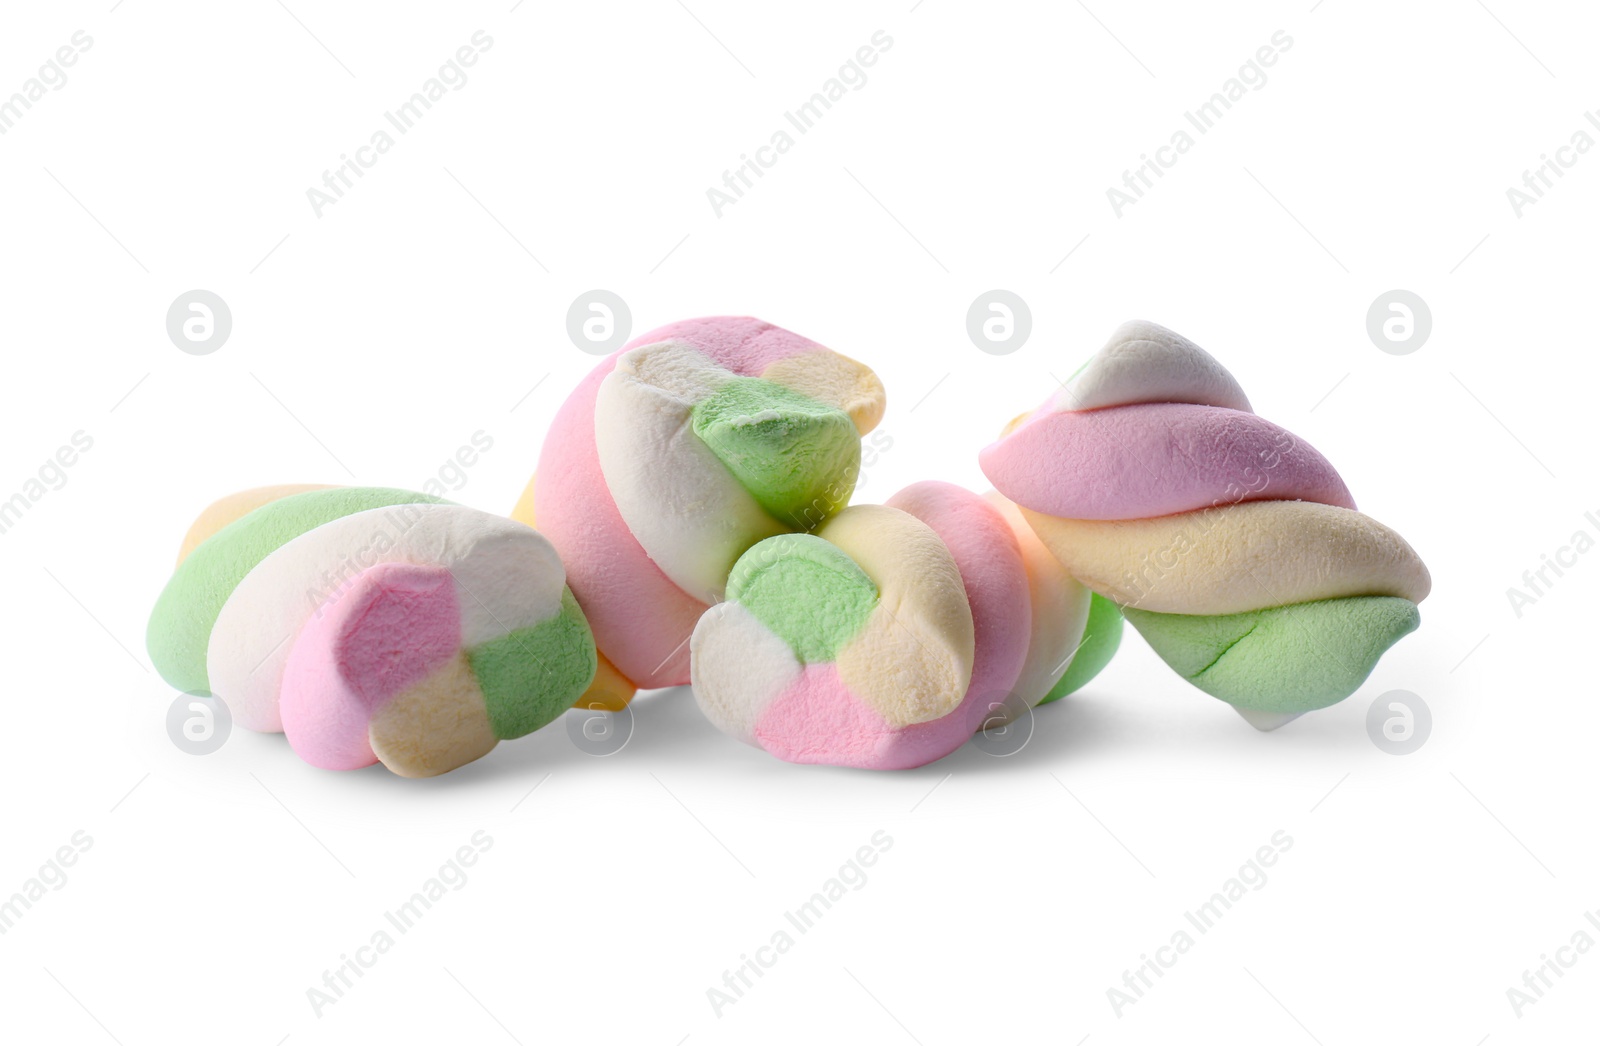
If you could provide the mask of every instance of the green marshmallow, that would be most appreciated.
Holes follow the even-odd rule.
[[[693,407],[691,423],[693,430],[769,514],[794,529],[808,531],[848,503],[859,470],[861,437],[847,412],[812,399],[778,383],[758,378],[739,376]]]
[[[1287,714],[1306,712],[1339,702],[1360,687],[1384,652],[1403,636],[1418,628],[1420,617],[1415,603],[1399,597],[1370,596],[1329,599],[1219,616],[1162,614],[1125,607],[1123,613],[1151,646],[1179,674],[1209,694],[1242,709]]]
[[[593,680],[597,665],[596,648],[589,625],[570,590],[564,587],[559,614],[531,626],[514,630],[467,651],[467,662],[483,693],[492,732],[501,740],[518,738],[545,726],[575,704]]]
[[[878,592],[872,580],[847,554],[823,539],[806,533],[772,537],[756,544],[737,561],[726,588],[727,600],[741,604],[774,633],[785,640],[804,664],[834,661],[838,651],[860,631],[878,602]]]

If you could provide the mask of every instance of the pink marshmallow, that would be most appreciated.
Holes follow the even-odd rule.
[[[885,748],[893,739],[893,728],[850,691],[838,674],[836,662],[808,664],[797,679],[766,706],[753,730],[757,742],[766,750],[786,762],[846,766],[868,769],[887,769]]]
[[[1353,498],[1332,465],[1311,446],[1280,427],[1253,414],[1220,407],[1174,403],[1151,403],[1038,415],[980,453],[980,466],[994,485],[1023,507],[1061,518],[1099,520],[1151,518],[1218,505],[1260,500],[1305,500],[1354,509]]]
[[[394,697],[453,658],[461,645],[461,614],[453,576],[443,567],[393,562],[376,565],[359,575],[344,593],[320,609],[296,638],[284,671],[280,702],[283,729],[292,748],[309,764],[326,769],[356,769],[377,762],[369,741],[369,720]]]

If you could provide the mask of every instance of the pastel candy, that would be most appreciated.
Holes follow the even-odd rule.
[[[1188,615],[1160,614],[1129,608],[1124,613],[1163,659],[1189,682],[1245,711],[1293,715],[1334,704],[1360,687],[1386,649],[1420,624],[1416,604],[1400,597],[1368,596],[1300,603],[1229,615]]]
[[[463,644],[472,646],[556,615],[560,607],[564,570],[552,546],[536,532],[516,522],[454,504],[415,504],[350,514],[309,531],[273,551],[235,587],[217,616],[206,654],[214,694],[228,703],[235,722],[254,730],[279,731],[278,694],[293,638],[358,576],[355,571],[385,560],[437,565],[450,571],[459,593]]]
[[[268,555],[287,542],[330,521],[357,512],[409,504],[439,503],[440,499],[423,494],[388,488],[324,488],[267,498],[260,490],[227,498],[205,512],[190,531],[211,529],[208,520],[228,516],[239,508],[259,500],[261,504],[221,527],[185,555],[155,604],[147,630],[147,645],[154,667],[171,686],[184,691],[211,690],[206,654],[216,617],[237,585]]]
[[[403,777],[433,777],[471,762],[492,750],[499,739],[484,712],[485,696],[466,656],[459,652],[437,669],[375,710],[367,727],[367,739],[375,761],[380,761],[390,770]],[[304,745],[296,748],[305,757]]]
[[[501,740],[522,736],[553,720],[573,704],[595,671],[592,638],[570,593],[564,591],[556,614],[469,647],[465,642],[461,596],[454,577],[445,567],[387,562],[370,569],[299,633],[284,670],[280,708],[285,732],[292,747],[308,764],[329,769],[356,769],[380,761],[403,777],[434,776],[486,755]]]
[[[1117,327],[1101,350],[1082,366],[1048,402],[1044,412],[1087,411],[1114,406],[1159,402],[1202,404],[1251,413],[1251,405],[1241,386],[1221,364],[1189,339],[1152,322],[1134,319]]]
[[[294,641],[281,681],[280,718],[292,746],[309,764],[330,769],[356,769],[376,762],[368,730],[375,713],[455,660],[461,645],[459,601],[448,569],[398,562],[369,567],[349,588],[308,622]]]
[[[1391,595],[1419,602],[1428,594],[1431,579],[1418,556],[1397,532],[1356,511],[1306,501],[1262,501],[1146,519],[1119,521],[1069,520],[1026,509],[1024,514],[1071,575],[1121,605],[1168,613],[1234,613],[1274,605],[1359,595]]]
[[[1198,345],[1153,324],[1138,321],[1120,327],[1106,347],[1037,410],[1009,424],[1000,440],[980,453],[980,464],[1002,494],[1015,500],[1039,537],[1071,575],[1116,605],[1176,671],[1265,729],[1342,699],[1361,685],[1384,650],[1417,626],[1416,607],[1432,584],[1422,560],[1398,533],[1356,510],[1346,486],[1324,457],[1286,430],[1256,417],[1234,378]]]
[[[1298,499],[1355,509],[1354,501],[1336,471],[1319,453],[1277,425],[1238,410],[1185,403],[1153,403],[1090,411],[1045,414],[1020,426],[1002,443],[993,445],[981,458],[990,480],[1009,489],[1038,489],[1038,498],[1031,507],[1048,515],[1091,520],[1138,519],[1245,501]],[[1049,483],[1051,472],[1077,477],[1071,486]]]
[[[949,484],[929,481],[906,488],[882,506],[853,506],[828,519],[812,534],[781,535],[758,543],[740,558],[727,585],[726,601],[707,609],[691,639],[694,694],[708,718],[725,732],[787,761],[885,770],[917,766],[948,755],[984,726],[1004,722],[1042,699],[1068,668],[1090,613],[1089,592],[1067,576],[1004,499],[981,497]]]
[[[366,488],[317,489],[265,488],[222,499],[190,531],[214,530],[192,547],[159,600],[149,630],[152,656],[170,682],[195,679],[227,704],[235,722],[248,729],[285,732],[296,753],[319,768],[354,769],[380,761],[403,776],[431,776],[485,755],[497,742],[539,729],[572,705],[592,682],[598,668],[592,636],[550,542],[523,524],[411,492]],[[203,656],[194,664],[194,650],[203,641]]]
[[[849,501],[859,467],[859,438],[877,424],[884,407],[883,388],[869,369],[791,332],[748,317],[711,317],[672,324],[644,334],[601,363],[563,403],[546,438],[537,473],[513,515],[529,522],[537,496],[539,526],[561,553],[575,595],[591,623],[602,656],[616,674],[596,701],[615,701],[630,688],[678,685],[689,680],[689,636],[706,608],[722,599],[729,576],[742,553],[765,538],[812,531]]]
[[[922,521],[941,539],[955,561],[974,626],[974,661],[969,683],[957,709],[936,722],[924,725],[907,740],[940,757],[969,739],[983,723],[1006,703],[1024,666],[1033,629],[1033,595],[1017,538],[1001,513],[989,500],[949,483],[930,481],[907,486],[885,503]]]
[[[707,610],[691,640],[694,692],[703,711],[720,729],[789,761],[878,768],[918,764],[894,749],[905,728],[941,718],[957,708],[971,681],[975,651],[974,627],[957,566],[947,547],[928,526],[907,513],[882,506],[854,506],[825,522],[814,535],[782,535],[757,544],[741,557],[729,581],[727,600]]]

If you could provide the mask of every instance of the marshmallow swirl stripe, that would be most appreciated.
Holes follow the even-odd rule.
[[[176,687],[214,692],[243,728],[285,733],[292,748],[307,762],[326,769],[354,769],[380,762],[402,776],[433,776],[482,757],[500,741],[524,735],[560,716],[591,684],[597,665],[591,633],[566,584],[559,559],[546,539],[522,524],[421,494],[375,488],[284,488],[242,492],[207,508],[185,541],[185,555],[152,614],[148,645],[159,670]]]
[[[1071,575],[1114,603],[1170,666],[1201,689],[1235,706],[1253,724],[1266,729],[1346,697],[1362,684],[1384,651],[1419,624],[1416,606],[1428,593],[1431,579],[1419,556],[1396,532],[1358,511],[1344,481],[1322,455],[1283,428],[1258,417],[1232,375],[1199,346],[1153,323],[1135,321],[1119,327],[1105,347],[1038,409],[1018,419],[979,456],[982,469],[1000,492],[1017,503],[1034,529]]]
[[[592,707],[620,708],[638,687],[666,687],[689,682],[689,636],[706,608],[722,599],[733,565],[748,548],[765,538],[811,530],[848,503],[859,470],[861,437],[875,427],[884,410],[884,388],[870,369],[798,335],[750,317],[711,317],[672,323],[636,338],[596,367],[564,402],[547,433],[536,474],[512,516],[541,530],[561,554],[573,592],[592,625],[600,655],[596,687],[582,702]]]
[[[916,767],[948,755],[984,727],[1008,721],[1045,699],[1062,680],[1076,652],[1085,646],[1092,596],[1063,571],[1011,506],[996,496],[982,497],[947,483],[925,482],[907,487],[883,505],[851,506],[826,521],[812,534],[780,535],[758,543],[740,558],[727,585],[727,598],[702,616],[691,642],[694,693],[703,711],[722,731],[787,761],[875,769]]]

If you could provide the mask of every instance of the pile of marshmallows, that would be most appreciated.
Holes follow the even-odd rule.
[[[173,687],[220,697],[239,726],[284,734],[304,761],[329,770],[382,764],[402,776],[436,776],[578,708],[619,711],[641,690],[691,684],[700,709],[721,730],[787,761],[885,770],[920,766],[1094,678],[1118,648],[1124,616],[1175,671],[1264,730],[1344,699],[1362,684],[1383,652],[1415,627],[1430,575],[1400,535],[1361,513],[1329,461],[1281,427],[1257,417],[1235,379],[1200,347],[1153,323],[1130,322],[1039,408],[1014,420],[979,459],[995,490],[983,496],[938,480],[912,484],[880,505],[850,505],[864,437],[882,418],[886,393],[871,369],[793,333],[749,317],[713,317],[675,323],[646,334],[603,361],[566,400],[547,435],[537,473],[509,518],[400,489],[293,486],[253,489],[216,502],[195,521],[148,624],[149,654]]]

